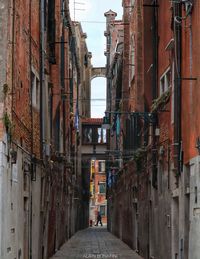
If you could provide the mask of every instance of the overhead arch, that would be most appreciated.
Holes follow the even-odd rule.
[[[104,67],[93,67],[91,73],[91,80],[97,77],[106,77],[106,68]]]

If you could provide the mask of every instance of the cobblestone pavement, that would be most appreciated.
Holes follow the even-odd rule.
[[[105,227],[93,227],[78,232],[67,242],[60,249],[51,259],[78,259],[91,258],[124,259],[143,259],[139,256],[124,243],[119,239],[114,236],[110,233],[109,233]]]

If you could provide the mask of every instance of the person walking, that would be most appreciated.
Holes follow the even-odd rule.
[[[101,222],[102,218],[100,212],[98,212],[97,219],[97,224],[96,222],[95,226],[98,226],[98,223],[102,224],[100,225],[103,226],[102,221]]]

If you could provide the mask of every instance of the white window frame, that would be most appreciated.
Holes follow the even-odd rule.
[[[168,81],[168,75],[170,75],[169,73],[171,73],[171,69],[169,66],[165,71],[160,78],[160,96],[167,91],[168,91],[169,87],[170,89],[171,83],[171,75],[170,77]]]
[[[32,103],[32,107],[33,107],[38,110],[40,109],[40,83],[39,76],[35,70],[35,69],[32,68],[31,79],[31,93]]]
[[[133,33],[131,36],[131,40],[130,55],[130,66],[131,66],[129,70],[129,87],[131,87],[131,83],[135,75],[135,38]]]
[[[98,163],[98,168],[99,166],[98,170],[99,168],[98,172],[104,174],[105,174],[105,160],[99,160]],[[100,171],[99,163],[104,163],[104,171]]]

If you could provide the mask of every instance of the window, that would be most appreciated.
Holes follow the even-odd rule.
[[[106,141],[106,129],[104,129],[106,128],[102,129],[103,139],[103,143],[106,143],[107,139]]]
[[[99,211],[101,215],[102,216],[106,216],[106,206],[102,205],[100,206],[99,207]]]
[[[99,173],[105,173],[105,161],[99,161]]]
[[[65,76],[65,45],[64,47],[65,43],[64,45],[65,38],[64,40],[64,35],[62,35],[60,39],[61,43],[60,52],[61,50],[60,55],[61,55],[60,57],[61,61],[60,66],[60,73],[61,83],[61,87],[64,88],[65,86],[65,78],[64,80]]]
[[[101,194],[105,194],[106,192],[106,183],[104,182],[102,183],[101,181],[99,184],[99,193]]]
[[[92,128],[87,127],[83,129],[83,142],[84,144],[88,144],[92,143]]]
[[[59,106],[56,111],[56,112],[53,124],[54,124],[54,146],[56,151],[60,151],[60,111]]]
[[[103,129],[99,127],[95,126],[83,126],[83,144],[102,144],[106,143],[106,129]]]
[[[40,107],[40,83],[38,77],[36,77],[35,73],[31,72],[31,84],[32,100],[32,106],[37,109],[41,108]]]
[[[135,37],[133,34],[131,37],[131,41],[130,56],[130,60],[131,62],[130,67],[131,65],[129,72],[130,70],[130,82],[129,86],[131,86],[131,79],[132,81],[135,75]]]
[[[135,3],[135,0],[131,0],[131,6],[133,7]]]
[[[98,128],[98,143],[106,143],[106,129]]]
[[[169,67],[165,72],[160,79],[160,95],[161,95],[167,91],[169,89],[170,85],[171,75],[171,71]]]
[[[106,143],[106,129],[98,128],[98,143],[101,144]]]
[[[51,64],[55,64],[56,63],[55,54],[55,45],[56,29],[55,12],[55,0],[49,0],[48,3],[48,33],[49,51],[49,61]]]

